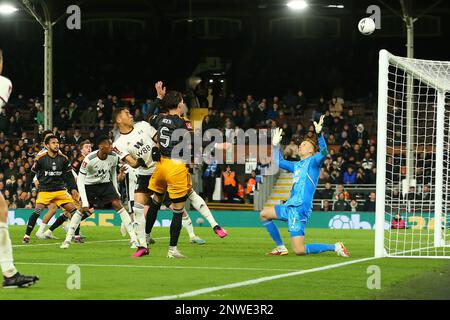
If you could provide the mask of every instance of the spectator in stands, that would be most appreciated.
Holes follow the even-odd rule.
[[[75,145],[77,145],[83,141],[84,139],[81,134],[81,130],[77,128],[74,130],[74,134],[70,138],[69,143]]]
[[[210,162],[207,166],[203,174],[203,188],[206,192],[206,201],[212,201],[212,199],[215,187],[215,182],[216,178],[220,171],[217,160],[213,156],[209,158],[209,162]]]
[[[253,124],[254,122],[252,118],[248,109],[244,109],[243,112],[242,117],[243,115],[243,122],[242,127],[244,131],[245,131],[253,127]]]
[[[68,109],[69,119],[71,124],[79,124],[80,122],[81,113],[80,109],[76,103],[75,102],[71,102],[69,105]]]
[[[354,114],[354,111],[351,107],[349,110],[348,108],[347,114],[344,118],[345,122],[352,128],[355,128],[358,123],[359,123],[357,118]]]
[[[361,162],[363,158],[363,154],[361,150],[361,146],[359,144],[355,144],[353,147],[353,148],[349,155],[349,159],[352,155],[353,156],[356,162]]]
[[[90,105],[87,110],[83,111],[83,112],[80,119],[82,124],[88,129],[92,129],[95,125],[97,117],[97,113],[94,109],[92,105]]]
[[[286,160],[291,161],[299,161],[300,159],[298,144],[298,140],[294,139],[291,139],[291,142],[286,147],[283,153]]]
[[[338,144],[336,139],[334,135],[335,134],[330,134],[328,138],[328,144],[331,145],[336,145]]]
[[[363,169],[362,168],[358,168],[356,178],[356,184],[367,184],[366,177],[366,176]]]
[[[240,114],[239,116],[238,110],[234,109],[233,111],[232,109],[231,120],[234,124],[236,126],[240,128],[242,128],[244,124],[243,118]]]
[[[362,160],[361,164],[362,168],[366,171],[369,171],[373,169],[375,165],[375,161],[372,158],[370,152],[366,152],[364,157]]]
[[[321,115],[326,113],[325,112],[328,110],[328,106],[326,102],[325,101],[323,96],[322,95],[319,99],[319,101],[315,107],[312,113],[311,118],[312,121],[318,121]]]
[[[406,224],[405,220],[401,217],[399,213],[396,213],[393,220],[392,221],[391,225],[391,229],[406,229]]]
[[[8,136],[11,137],[16,137],[21,135],[22,128],[17,124],[16,119],[14,116],[11,116],[9,120],[8,131]]]
[[[156,106],[152,104],[152,100],[151,99],[147,99],[146,102],[141,105],[141,112],[147,119],[149,115],[158,114],[155,112]]]
[[[225,171],[222,174],[223,178],[224,194],[226,195],[227,199],[231,201],[236,195],[238,190],[236,178],[236,175],[234,171],[232,171],[230,166],[227,166]]]
[[[260,125],[264,125],[265,120],[267,119],[267,114],[266,116],[267,110],[267,103],[266,99],[262,99],[253,113],[253,118],[257,126]]]
[[[407,200],[416,200],[418,195],[416,194],[416,190],[415,186],[410,186],[407,194],[406,197]]]
[[[39,108],[37,113],[36,114],[36,123],[39,125],[44,125],[45,117],[44,111],[44,107],[41,105],[39,105]]]
[[[256,100],[254,99],[253,95],[247,95],[247,99],[246,99],[245,103],[248,107],[250,112],[254,112],[258,106],[258,104]]]
[[[301,90],[300,89],[297,93],[297,98],[296,103],[294,109],[294,116],[297,116],[295,117],[300,118],[303,114],[305,110],[307,102],[306,98],[303,91]]]
[[[362,139],[366,142],[368,139],[368,134],[364,127],[365,126],[361,123],[357,125],[356,132],[357,139]]]
[[[334,189],[333,191],[332,186],[330,182],[326,182],[325,185],[324,189],[320,191],[319,195],[321,199],[326,199],[330,200],[333,199]]]
[[[343,193],[345,201],[350,199],[350,195],[345,189],[343,184],[337,184],[336,187],[335,191],[333,195],[334,200],[338,200],[339,198],[339,194]]]
[[[271,106],[272,107],[268,109],[267,114],[267,119],[275,120],[279,119],[279,112],[278,114],[279,109],[279,105],[275,103]]]
[[[246,182],[245,195],[246,200],[250,203],[253,204],[254,202],[254,192],[256,189],[257,184],[256,177],[256,171],[252,169],[251,176]]]
[[[359,211],[359,205],[356,199],[352,199],[350,203],[350,209],[352,212],[356,212]]]
[[[345,172],[344,172],[342,177],[343,181],[342,180],[343,184],[355,184],[356,182],[356,177],[357,175],[352,166],[349,166]]]
[[[369,212],[375,212],[376,204],[376,194],[375,192],[371,192],[368,199],[366,199],[364,206],[364,211]]]
[[[334,211],[331,209],[333,209],[331,205],[329,200],[322,200],[321,205],[320,211],[326,211],[324,212],[330,211]]]
[[[433,195],[430,191],[430,186],[426,184],[427,185],[424,185],[422,189],[422,193],[420,195],[420,199],[426,201],[432,201],[434,200],[434,196]]]
[[[344,193],[339,193],[338,198],[338,200],[334,202],[333,207],[333,211],[350,211],[351,209],[350,204],[345,200]]]
[[[333,170],[330,175],[330,181],[332,184],[336,184],[341,182],[341,176],[338,170]]]
[[[330,100],[329,109],[330,113],[333,118],[341,118],[343,113],[343,106],[338,100],[336,97],[333,97],[331,101]]]
[[[282,145],[286,145],[290,143],[292,139],[292,130],[289,124],[290,123],[284,122],[282,126],[283,131],[284,135],[283,133],[282,139],[280,143]]]

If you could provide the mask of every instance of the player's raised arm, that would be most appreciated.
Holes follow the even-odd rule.
[[[319,123],[318,123],[314,121],[315,130],[317,135],[318,135],[318,141],[320,152],[314,155],[314,159],[316,164],[320,167],[328,154],[328,150],[327,145],[325,139],[322,134],[323,122],[325,115],[322,115],[320,118]]]
[[[280,128],[276,128],[273,132],[274,132],[272,139],[273,150],[272,154],[275,162],[280,168],[287,170],[290,172],[294,172],[294,162],[288,161],[284,159],[280,148],[279,144],[282,138],[283,132],[284,131]]]

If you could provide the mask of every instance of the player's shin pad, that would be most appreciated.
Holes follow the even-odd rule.
[[[139,203],[135,202],[133,210],[135,214],[135,217],[136,231],[139,247],[142,247],[147,248],[147,245],[145,233],[145,224],[146,222],[144,214],[144,205]]]

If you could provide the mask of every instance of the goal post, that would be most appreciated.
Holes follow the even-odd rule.
[[[404,58],[392,54],[385,50],[381,50],[379,58],[377,138],[377,173],[375,239],[375,257],[401,257],[450,258],[450,184],[450,62]]]

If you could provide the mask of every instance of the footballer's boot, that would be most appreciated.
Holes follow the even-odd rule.
[[[57,237],[53,235],[52,231],[50,229],[46,231],[42,234],[44,235],[46,239],[58,239]]]
[[[146,240],[148,245],[153,244],[155,244],[155,240],[151,237],[151,234],[146,234]]]
[[[77,243],[85,243],[84,239],[80,236],[82,235],[75,235],[74,238],[74,242]]]
[[[204,240],[197,236],[194,237],[190,239],[190,243],[195,244],[202,245],[206,243],[205,240]]]
[[[227,236],[228,235],[227,231],[218,225],[216,225],[213,229],[216,234],[221,238],[223,238]]]
[[[35,234],[37,238],[41,240],[45,240],[46,238],[44,233],[42,232],[38,232],[40,231],[36,232],[36,234]]]
[[[137,251],[131,256],[136,258],[141,257],[147,255],[149,255],[149,249],[147,248],[142,247],[138,247],[137,250]]]
[[[338,256],[346,257],[350,257],[350,255],[349,253],[342,242],[339,242],[335,244],[335,252],[336,252]]]
[[[283,246],[279,246],[281,247],[277,247],[270,252],[266,253],[266,256],[281,256],[288,255],[288,250]]]
[[[182,255],[178,250],[177,248],[169,248],[167,255],[168,258],[173,258],[177,259],[182,258],[186,258],[186,256]]]
[[[37,276],[33,276],[21,275],[18,271],[16,274],[11,277],[7,278],[8,277],[4,277],[3,284],[3,288],[7,289],[10,288],[21,288],[28,287],[36,283],[39,279]]]
[[[70,241],[65,241],[61,244],[60,248],[63,249],[68,249],[70,245]]]
[[[25,244],[29,244],[30,240],[30,237],[27,235],[26,234],[23,238],[22,243]]]

